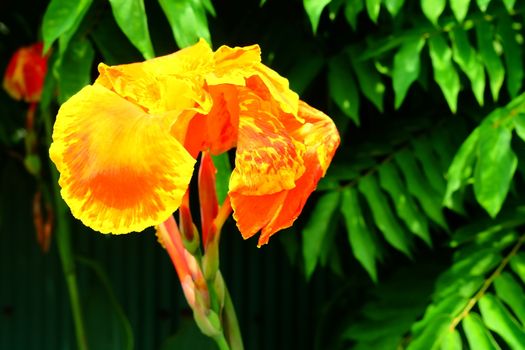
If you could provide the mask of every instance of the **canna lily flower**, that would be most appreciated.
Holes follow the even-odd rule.
[[[196,44],[172,54],[138,63],[114,66],[99,65],[99,76],[93,85],[87,86],[62,105],[56,118],[50,155],[60,173],[61,194],[75,216],[88,226],[103,233],[126,233],[161,224],[180,206],[192,176],[195,163],[200,152],[218,154],[236,148],[235,165],[229,183],[229,198],[237,225],[244,238],[248,238],[260,231],[259,246],[267,243],[270,236],[282,229],[291,226],[300,213],[308,197],[326,171],[339,143],[339,136],[334,124],[328,116],[302,102],[288,86],[288,81],[261,63],[258,45],[231,48],[224,46],[213,52],[206,42],[202,40]]]
[[[47,70],[47,57],[42,54],[43,47],[43,43],[37,43],[32,45],[18,49],[9,61],[4,77],[3,86],[10,96],[17,100],[23,100],[29,103],[38,102],[41,96],[44,80]]]

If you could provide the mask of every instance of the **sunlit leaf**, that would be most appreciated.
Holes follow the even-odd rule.
[[[500,89],[503,83],[505,76],[505,71],[501,60],[495,50],[493,41],[494,37],[492,27],[490,24],[484,21],[480,21],[475,27],[479,53],[487,71],[490,79],[490,86],[493,98],[496,102],[498,98]]]
[[[488,350],[499,350],[500,348],[486,327],[478,314],[470,312],[467,316],[463,319],[462,324],[468,343],[471,349]]]
[[[491,294],[486,294],[479,300],[479,306],[482,318],[487,327],[489,328],[499,335],[509,344],[512,349],[519,350],[525,349],[525,344],[522,339],[525,339],[525,331],[519,326],[500,301]]]
[[[428,245],[431,245],[431,239],[428,227],[428,222],[425,217],[420,211],[405,187],[399,174],[395,166],[390,162],[380,167],[379,172],[379,176],[381,187],[385,189],[389,194],[396,208],[397,213],[401,219],[405,222],[410,231],[422,238]]]
[[[383,0],[383,2],[388,11],[392,16],[396,16],[399,12],[399,11],[403,6],[405,0]]]
[[[118,25],[125,35],[138,50],[143,54],[144,58],[149,59],[155,56],[149,33],[147,18],[145,11],[144,0],[109,0],[111,5],[113,14]]]
[[[489,5],[491,1],[492,0],[477,0],[478,7],[484,12],[485,12]]]
[[[359,98],[357,88],[351,71],[350,60],[344,55],[339,55],[329,62],[328,79],[330,95],[342,111],[353,120],[356,125],[359,125],[359,117],[358,113],[359,107]]]
[[[494,284],[496,292],[496,294],[502,301],[506,303],[509,307],[515,314],[520,321],[522,325],[525,325],[525,295],[524,291],[522,287],[511,274],[504,272],[494,280]]]
[[[307,14],[310,20],[314,34],[316,33],[321,15],[324,9],[328,4],[332,0],[303,0],[303,4]]]
[[[170,24],[173,34],[178,46],[182,48],[195,44],[201,37],[211,44],[211,36],[208,27],[205,7],[197,0],[159,0],[160,5]],[[213,11],[213,7],[209,8]]]
[[[471,82],[473,92],[479,104],[484,105],[485,78],[484,67],[478,55],[470,45],[467,34],[461,27],[457,27],[450,33],[452,42],[454,60],[468,77]]]
[[[439,17],[443,12],[445,8],[446,4],[446,0],[421,0],[421,7],[423,12],[428,19],[435,25],[437,25],[437,22]]]
[[[412,340],[406,350],[424,350],[433,349],[440,344],[443,339],[447,334],[449,325],[451,320],[450,316],[443,315],[435,318],[426,326],[420,335],[416,337]]]
[[[346,19],[355,31],[357,27],[357,17],[358,15],[364,8],[363,0],[357,0],[353,1],[347,1],[345,7],[344,12]]]
[[[469,8],[470,2],[470,0],[450,0],[450,6],[454,15],[458,21],[458,22],[462,22],[465,18]]]
[[[493,127],[491,124],[480,128],[480,133],[478,145],[478,158],[474,172],[474,192],[477,200],[486,211],[493,217],[499,212],[509,190],[514,173],[517,167],[517,158],[511,148],[512,131],[504,127]]]
[[[498,21],[498,31],[502,43],[507,71],[507,88],[512,98],[513,98],[520,92],[524,76],[524,72],[522,56],[522,49],[520,44],[516,40],[518,33],[512,27],[512,19],[508,15]]]
[[[460,85],[459,77],[452,63],[452,52],[445,40],[442,36],[433,36],[429,39],[430,55],[434,71],[434,78],[440,87],[452,112],[455,113],[457,109],[457,98],[459,93]]]
[[[420,53],[425,43],[424,39],[420,38],[412,38],[406,40],[394,57],[394,63],[392,75],[394,92],[395,92],[395,109],[399,108],[404,99],[409,88],[416,79],[418,78],[420,69]]]
[[[395,160],[402,171],[408,189],[411,194],[416,197],[422,208],[429,217],[435,222],[445,228],[447,225],[441,209],[440,200],[441,202],[441,196],[429,186],[424,176],[421,172],[414,158],[407,150],[397,153]]]
[[[479,129],[475,129],[469,136],[461,146],[455,156],[447,172],[447,187],[443,202],[446,207],[453,208],[457,205],[454,204],[455,200],[454,196],[456,192],[463,188],[471,178],[473,176],[474,166],[480,133]]]
[[[377,22],[378,17],[379,15],[381,4],[381,0],[366,0],[366,6],[368,14],[370,18],[373,22]]]
[[[52,0],[49,4],[44,15],[42,26],[42,34],[44,42],[44,52],[47,52],[54,42],[56,40],[63,34],[72,29],[76,25],[77,27],[82,18],[91,4],[93,0],[80,0],[76,1],[64,0]]]
[[[71,43],[70,47],[60,61],[57,61],[56,65],[55,74],[58,81],[59,89],[59,102],[62,103],[68,99],[85,86],[91,83],[91,69],[94,58],[94,51],[89,39],[82,38],[74,41]]]
[[[391,209],[376,180],[373,176],[366,176],[360,180],[358,188],[360,192],[364,195],[370,207],[376,224],[383,234],[388,243],[408,256],[410,256],[410,246],[411,242],[410,238],[402,227],[399,222],[393,214]]]
[[[341,212],[344,218],[348,234],[348,238],[354,255],[356,258],[366,270],[372,279],[372,280],[377,281],[377,272],[376,265],[377,249],[365,222],[358,200],[358,192],[353,188],[347,187],[342,191],[341,208]]]
[[[460,334],[456,329],[452,330],[446,331],[441,341],[440,348],[442,350],[461,350],[462,348],[462,342]]]
[[[520,278],[523,283],[525,283],[525,252],[520,252],[513,256],[510,261],[510,265],[512,269]]]
[[[305,263],[305,271],[307,278],[311,277],[319,260],[324,240],[328,232],[330,224],[333,219],[334,214],[339,206],[340,193],[335,191],[324,194],[320,199],[319,199],[305,227],[304,227],[302,236],[303,240],[303,255]]]
[[[372,61],[361,61],[354,59],[352,61],[354,68],[355,73],[358,79],[359,85],[361,89],[360,91],[382,112],[383,110],[383,97],[385,90],[385,86],[382,80],[380,75],[374,65]]]

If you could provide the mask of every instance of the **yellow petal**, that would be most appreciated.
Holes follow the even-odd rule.
[[[53,133],[53,143],[50,149],[50,156],[60,173],[60,183],[62,196],[71,209],[73,215],[89,227],[104,233],[124,233],[134,231],[139,231],[162,222],[178,208],[191,178],[195,161],[170,133],[170,119],[148,114],[141,108],[99,84],[84,88],[64,104],[59,111]]]
[[[304,173],[304,165],[302,159],[304,151],[304,146],[294,141],[287,131],[284,124],[274,114],[270,103],[263,101],[253,93],[248,92],[241,98],[240,109],[238,139],[235,163],[235,168],[232,173],[229,185],[230,192],[238,192],[245,195],[261,195],[270,194],[295,187],[295,180]]]
[[[193,109],[200,113],[208,113],[212,106],[212,99],[203,87],[205,83],[204,76],[213,70],[213,53],[206,41],[202,40],[196,44],[168,55],[141,62],[114,66],[108,66],[102,63],[98,66],[100,75],[96,82],[106,87],[150,112],[159,113],[164,111]]]

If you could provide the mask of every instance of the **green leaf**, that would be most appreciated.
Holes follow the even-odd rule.
[[[516,0],[503,0],[503,2],[507,10],[507,11],[512,13],[513,11]]]
[[[459,77],[452,63],[452,52],[442,35],[431,36],[429,40],[430,54],[434,71],[434,78],[440,87],[452,112],[455,113],[457,109],[457,99],[460,88],[460,84]]]
[[[445,8],[446,4],[446,0],[421,0],[421,7],[423,12],[428,19],[435,25],[437,25],[437,22],[439,17],[443,12]]]
[[[424,173],[429,182],[432,187],[440,196],[444,195],[446,187],[446,183],[444,175],[439,163],[439,161],[433,151],[430,142],[426,139],[416,140],[412,142],[412,148],[415,155],[417,159],[421,165]]]
[[[352,59],[352,63],[362,92],[378,109],[381,112],[383,112],[383,97],[385,90],[385,86],[382,81],[381,77],[372,61],[369,60],[365,61],[360,61],[356,59]]]
[[[512,27],[512,19],[507,15],[498,21],[498,32],[501,39],[501,43],[503,47],[504,54],[507,71],[507,88],[512,99],[516,96],[521,89],[524,76],[524,72],[521,47],[516,40],[518,33]]]
[[[161,346],[160,350],[180,350],[184,349],[213,350],[217,350],[217,345],[208,337],[202,333],[193,321],[184,321],[175,334],[167,338]]]
[[[418,78],[420,70],[420,53],[425,43],[425,40],[421,38],[410,38],[405,41],[398,52],[394,55],[394,62],[392,75],[394,92],[395,92],[395,109],[399,108],[404,99],[409,88],[416,79]]]
[[[358,15],[364,8],[363,0],[354,0],[352,1],[347,1],[344,11],[345,17],[348,22],[352,27],[355,32],[357,25],[357,17]]]
[[[395,166],[391,162],[385,164],[379,168],[379,173],[380,185],[389,193],[398,215],[405,223],[411,232],[423,239],[431,247],[431,238],[428,229],[428,222],[425,217],[425,216],[420,213],[418,208],[402,182],[401,178]]]
[[[500,350],[500,348],[486,327],[478,314],[471,312],[463,319],[462,324],[470,349],[489,350]]]
[[[316,33],[320,19],[320,17],[324,9],[328,4],[332,0],[303,0],[304,7],[312,25],[312,29],[314,34]]]
[[[359,108],[359,100],[357,88],[351,70],[350,61],[346,57],[346,55],[338,55],[329,62],[328,76],[328,80],[330,95],[334,101],[343,112],[344,113],[353,120],[356,125],[360,125],[358,112]]]
[[[519,137],[524,141],[525,141],[525,114],[519,114],[513,118],[514,129]]]
[[[373,215],[375,223],[383,234],[387,242],[395,248],[402,252],[406,255],[410,257],[410,248],[411,240],[396,218],[393,214],[388,201],[383,194],[374,176],[366,176],[361,179],[358,186],[359,190],[365,197],[369,205]]]
[[[231,167],[228,154],[229,153],[225,152],[215,156],[212,154],[212,160],[214,165],[217,170],[216,177],[216,185],[217,197],[219,204],[223,203],[228,193],[229,189],[229,181],[232,170]]]
[[[515,279],[512,275],[506,272],[504,272],[494,280],[494,284],[497,296],[504,302],[505,302],[518,318],[522,325],[525,325],[525,294],[523,289],[519,283]]]
[[[296,62],[286,76],[290,83],[290,87],[298,94],[300,95],[309,87],[313,80],[317,77],[321,70],[324,66],[325,62],[324,58],[318,54],[309,54],[300,60]]]
[[[131,42],[142,54],[146,59],[150,59],[156,56],[155,55],[149,33],[146,12],[145,14],[144,0],[109,0],[112,8],[112,12],[119,27]]]
[[[474,174],[474,192],[477,200],[486,211],[494,218],[500,210],[509,190],[514,173],[517,167],[517,158],[511,148],[512,131],[505,127],[494,127],[491,125],[485,125],[480,128],[480,135],[478,145],[477,156],[478,160],[475,167]]]
[[[452,330],[448,330],[444,335],[441,342],[441,346],[440,349],[443,350],[461,350],[462,348],[462,342],[461,337],[459,333],[456,329]]]
[[[321,248],[334,215],[339,205],[340,193],[336,191],[325,193],[318,201],[303,231],[303,255],[305,263],[305,273],[307,278],[309,279],[313,273],[321,255]]]
[[[523,284],[524,282],[525,284],[525,252],[520,252],[513,256],[510,261],[510,265],[512,269],[520,278]]]
[[[428,350],[433,349],[440,344],[443,339],[447,334],[449,325],[451,321],[451,317],[446,315],[440,315],[432,320],[419,336],[416,336],[412,341],[407,348],[407,350]]]
[[[481,11],[485,12],[489,5],[491,0],[477,0],[478,7],[482,10]]]
[[[59,95],[58,97],[59,103],[63,103],[85,86],[91,83],[91,70],[94,58],[94,51],[89,40],[84,38],[73,41],[61,60],[57,60],[55,70],[54,72],[59,86]]]
[[[492,330],[503,338],[513,350],[521,350],[525,349],[525,344],[522,339],[525,339],[525,333],[521,327],[516,322],[506,309],[502,303],[491,294],[486,294],[479,300],[479,306],[484,323]]]
[[[441,209],[441,196],[430,187],[420,170],[411,153],[406,150],[398,152],[395,158],[396,163],[398,164],[403,173],[408,190],[413,196],[417,198],[422,208],[433,221],[446,228],[446,222]]]
[[[475,26],[479,52],[482,60],[488,73],[490,80],[490,87],[494,101],[497,101],[500,89],[503,83],[505,75],[505,71],[500,59],[494,48],[494,40],[493,29],[491,25],[485,21],[481,21]]]
[[[456,207],[454,195],[455,193],[464,187],[472,176],[474,168],[474,164],[476,157],[480,132],[477,127],[469,136],[461,146],[455,156],[447,172],[447,186],[443,202],[445,206],[451,209]]]
[[[450,6],[458,22],[462,22],[465,18],[469,8],[470,2],[470,0],[450,0]]]
[[[383,0],[383,2],[385,5],[390,14],[394,17],[398,14],[403,5],[405,0]]]
[[[485,80],[485,76],[483,64],[479,56],[470,45],[466,31],[462,28],[458,26],[450,33],[453,51],[453,59],[467,76],[471,82],[473,92],[479,104],[482,106],[484,102]]]
[[[381,0],[366,0],[366,6],[368,14],[371,20],[375,23],[377,23],[377,20],[379,15],[381,4]]]
[[[208,26],[205,7],[197,0],[159,0],[161,7],[169,22],[175,39],[177,44],[180,48],[183,48],[194,44],[201,38],[205,39],[208,43],[211,43],[211,37]]]
[[[342,191],[341,207],[340,209],[346,225],[349,241],[354,255],[368,273],[374,282],[377,282],[377,270],[376,266],[377,248],[366,225],[364,217],[359,204],[357,191],[353,188],[347,187]]]
[[[42,26],[42,34],[44,42],[44,52],[47,52],[53,44],[59,37],[79,24],[93,0],[80,0],[76,1],[64,0],[52,0],[49,4],[44,15]]]

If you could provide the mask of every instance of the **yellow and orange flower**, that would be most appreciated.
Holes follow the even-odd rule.
[[[44,80],[47,70],[47,57],[43,55],[43,43],[37,43],[32,45],[18,49],[9,61],[4,77],[3,84],[4,88],[12,98],[30,103],[39,101],[42,91]]]
[[[230,178],[229,195],[237,225],[245,239],[261,231],[259,245],[265,244],[274,233],[291,225],[300,213],[308,197],[324,174],[339,143],[339,136],[332,120],[326,115],[302,102],[288,86],[288,81],[261,63],[258,45],[232,48],[224,46],[213,52],[206,42],[202,40],[195,45],[172,54],[143,62],[111,67],[99,64],[99,76],[93,85],[87,86],[61,106],[56,120],[50,154],[59,171],[63,197],[75,217],[94,229],[106,233],[123,233],[142,230],[162,222],[178,209],[192,176],[197,156],[202,150],[217,154],[236,148],[235,168]]]

